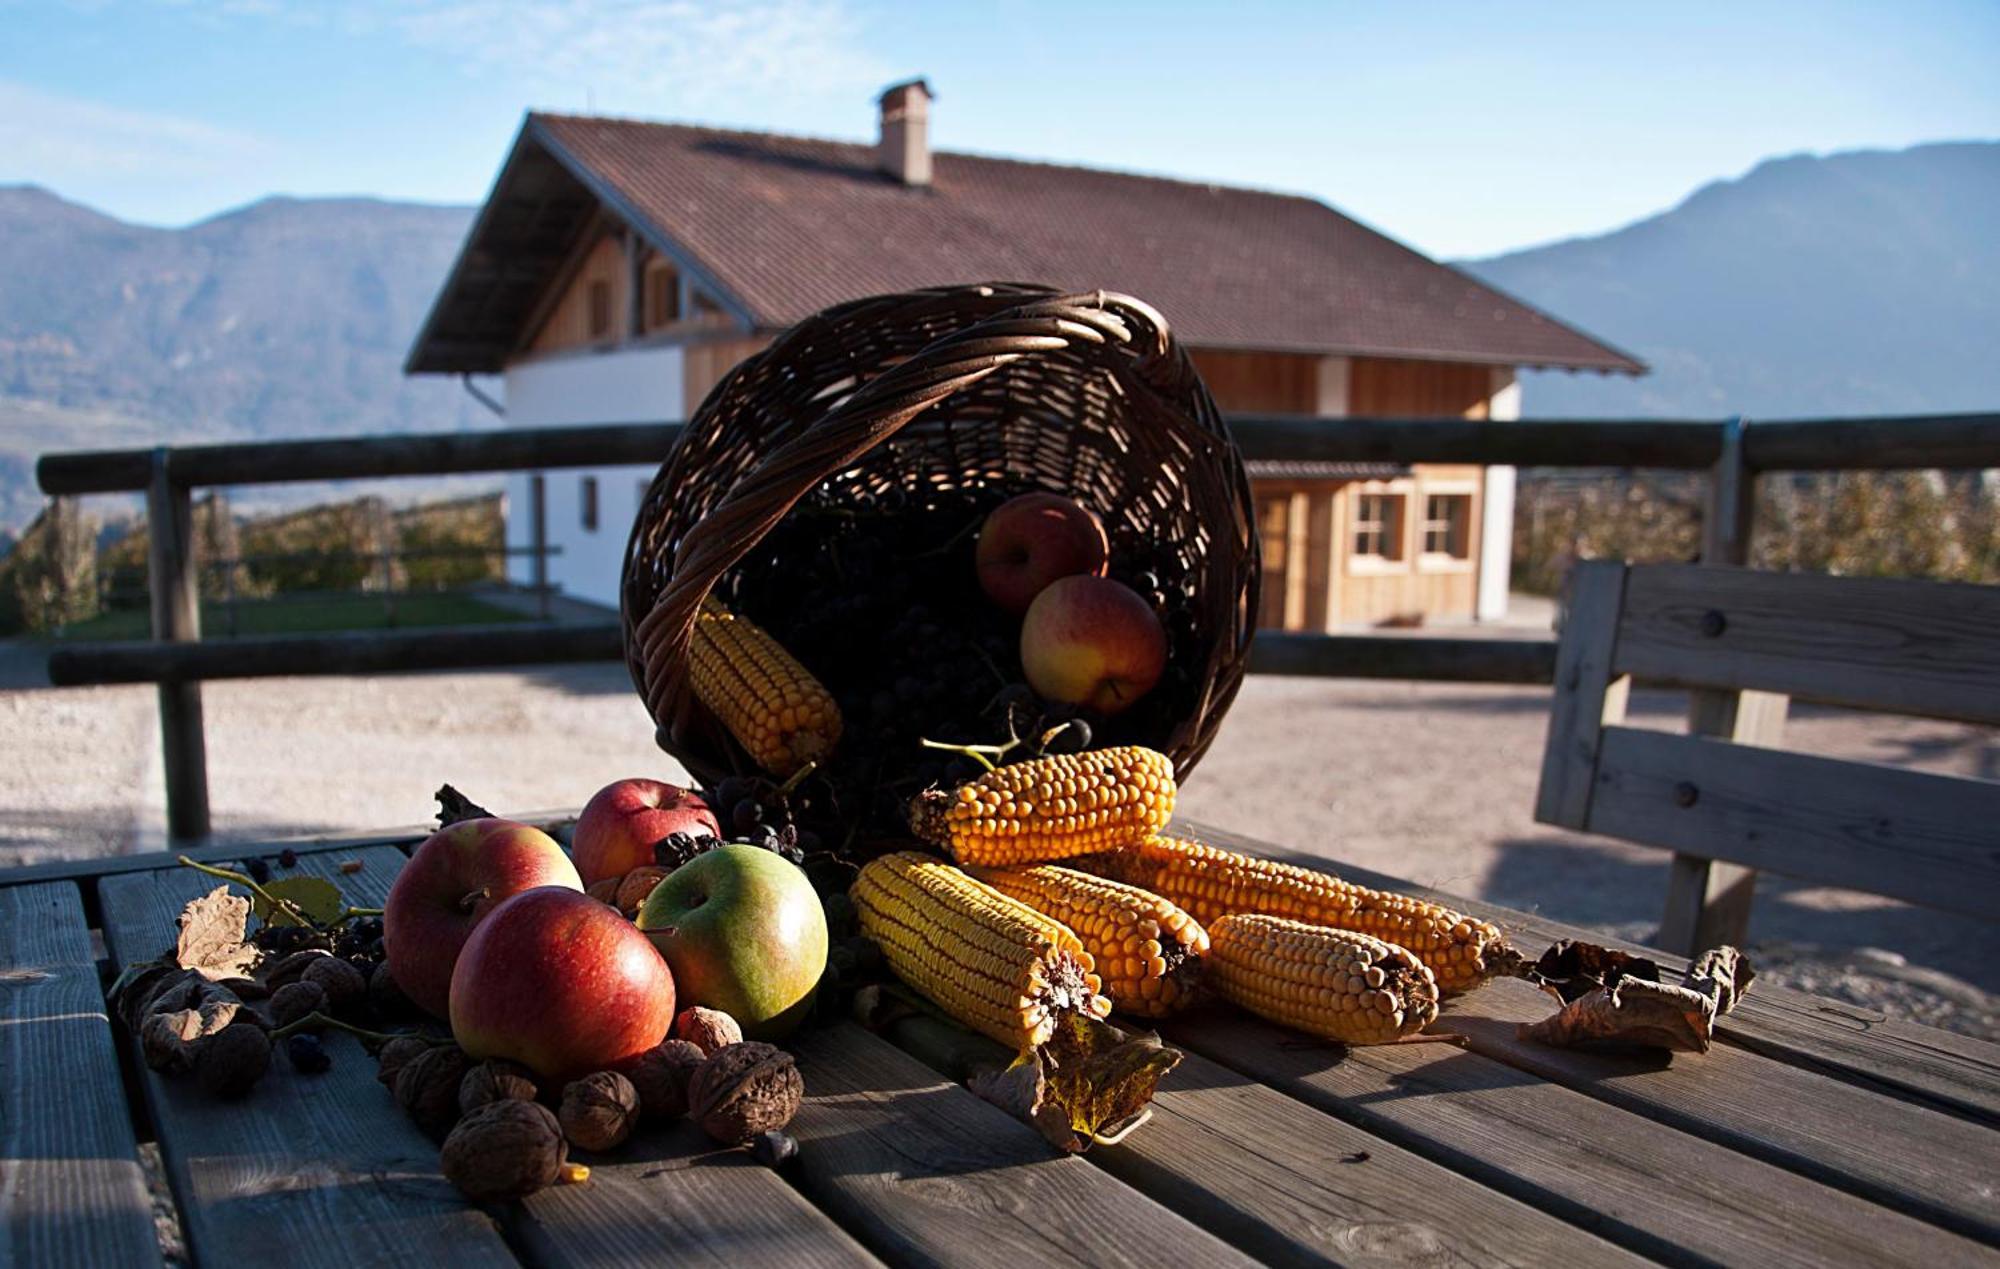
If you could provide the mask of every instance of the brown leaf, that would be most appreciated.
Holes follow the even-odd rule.
[[[1627,979],[1660,981],[1659,965],[1649,959],[1580,941],[1564,940],[1552,945],[1523,976],[1566,1004],[1601,988],[1614,988]]]
[[[1637,978],[1624,978],[1613,987],[1595,989],[1565,1004],[1556,1014],[1535,1024],[1520,1024],[1518,1037],[1554,1046],[1614,1050],[1651,1049],[1705,1053],[1709,1047],[1715,1003],[1710,996],[1685,988]]]
[[[193,970],[212,980],[245,976],[251,972],[260,956],[258,949],[245,945],[245,931],[250,909],[249,900],[230,894],[226,884],[189,903],[181,914],[175,960],[180,967]]]
[[[1082,1152],[1092,1143],[1128,1132],[1144,1115],[1160,1079],[1182,1060],[1181,1052],[1163,1045],[1156,1034],[1136,1035],[1081,1013],[1068,1015],[1047,1043],[1019,1057],[1005,1070],[974,1077],[967,1087],[1035,1128],[1055,1146],[1068,1152]]]
[[[1747,957],[1733,946],[1723,945],[1704,952],[1691,966],[1686,982],[1688,988],[1711,998],[1714,1002],[1714,1015],[1721,1016],[1730,1013],[1746,992],[1756,975]]]

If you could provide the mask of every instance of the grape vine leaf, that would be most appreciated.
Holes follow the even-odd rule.
[[[324,926],[335,922],[345,913],[347,905],[341,890],[329,880],[313,876],[292,876],[264,883],[262,887],[267,893],[296,907],[312,924]],[[260,896],[253,896],[253,908],[259,919],[269,925],[284,926],[301,924],[282,909],[268,903]]]

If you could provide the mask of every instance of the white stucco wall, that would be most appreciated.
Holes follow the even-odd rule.
[[[520,363],[508,369],[505,378],[505,401],[509,426],[532,427],[673,421],[683,416],[683,358],[678,346],[559,356]],[[652,466],[605,467],[544,472],[549,543],[562,551],[549,560],[549,580],[567,596],[616,608],[624,550],[644,487],[656,472]],[[530,476],[523,472],[509,479],[509,544],[529,545],[531,532]],[[598,489],[597,529],[587,530],[582,523],[582,489],[585,478],[596,478]],[[531,579],[532,561],[520,556],[510,565],[509,578],[523,583]]]
[[[1482,502],[1481,546],[1475,614],[1480,621],[1497,621],[1506,617],[1510,584],[1516,481],[1516,470],[1510,466],[1490,466],[1484,469],[1484,494]],[[1521,388],[1512,369],[1496,367],[1493,371],[1493,388],[1488,407],[1488,418],[1493,421],[1510,422],[1520,419]]]

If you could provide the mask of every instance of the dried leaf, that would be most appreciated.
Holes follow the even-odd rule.
[[[245,945],[245,930],[250,907],[246,899],[230,894],[226,885],[217,887],[203,897],[190,901],[181,914],[174,962],[181,967],[197,971],[210,980],[248,975],[260,956],[258,949]]]
[[[440,829],[465,820],[484,818],[493,818],[493,813],[472,802],[452,786],[445,783],[434,796],[441,808],[437,817]]]
[[[1567,1005],[1601,988],[1614,988],[1627,979],[1657,982],[1661,980],[1659,966],[1650,959],[1580,941],[1564,940],[1552,945],[1523,976]]]
[[[1747,957],[1733,946],[1723,945],[1704,952],[1691,966],[1686,982],[1687,988],[1711,997],[1714,1002],[1714,1016],[1721,1016],[1730,1013],[1757,976]]]
[[[1598,988],[1567,1003],[1558,1013],[1536,1024],[1521,1024],[1518,1037],[1555,1046],[1611,1050],[1656,1049],[1702,1053],[1708,1051],[1715,1008],[1715,999],[1694,990],[1628,976],[1612,987]]]
[[[1043,1101],[1046,1087],[1040,1057],[1032,1051],[1021,1054],[1009,1067],[976,1075],[966,1083],[969,1090],[1037,1130],[1053,1147],[1073,1154],[1084,1148],[1062,1111],[1052,1103]]]
[[[311,924],[323,926],[337,921],[346,911],[346,902],[338,886],[326,879],[307,875],[300,875],[274,880],[263,884],[262,888],[271,895],[296,907]],[[270,925],[287,926],[302,924],[274,905],[266,903],[261,896],[253,896],[252,907],[259,919]]]
[[[1179,1063],[1183,1054],[1162,1044],[1156,1034],[1135,1035],[1084,1014],[1071,1014],[1046,1044],[1020,1056],[1006,1070],[975,1077],[967,1087],[1035,1128],[1058,1149],[1080,1153],[1093,1143],[1124,1135],[1144,1117],[1159,1080]]]

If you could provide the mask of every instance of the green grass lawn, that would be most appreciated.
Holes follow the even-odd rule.
[[[290,599],[245,601],[236,605],[234,633],[240,636],[253,636],[502,623],[527,619],[524,615],[457,593],[398,595],[392,609],[379,594],[319,595]],[[143,640],[150,638],[150,618],[145,610],[114,610],[68,628],[61,637],[71,641]],[[231,629],[221,604],[203,602],[200,627],[204,639],[228,638]]]

